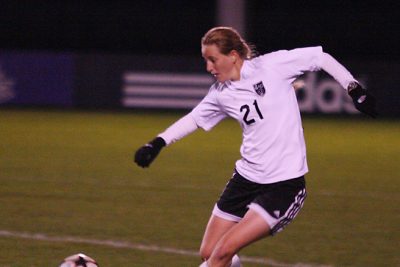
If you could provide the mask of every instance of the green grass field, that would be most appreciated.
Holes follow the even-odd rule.
[[[150,168],[144,170],[131,163],[134,151],[182,115],[177,113],[111,112],[58,111],[50,110],[19,110],[1,109],[0,117],[0,266],[56,266],[64,257],[83,251],[104,266],[199,266],[199,259],[192,255],[182,255],[160,251],[149,251],[127,246],[112,246],[104,241],[111,240],[118,244],[134,244],[197,251],[207,221],[214,203],[231,174],[239,152],[241,132],[237,123],[227,119],[209,133],[200,130],[164,150]],[[400,242],[400,122],[395,120],[315,118],[306,117],[304,123],[310,172],[307,176],[308,198],[303,209],[293,223],[275,237],[260,241],[241,252],[242,256],[262,258],[275,261],[270,266],[293,266],[297,264],[341,266],[400,266],[399,246]],[[244,266],[266,266],[261,264],[244,262]],[[81,240],[99,240],[99,245]]]

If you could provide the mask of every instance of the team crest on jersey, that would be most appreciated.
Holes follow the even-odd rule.
[[[253,84],[253,86],[255,90],[258,95],[262,96],[264,95],[266,91],[264,86],[261,80],[260,82],[259,82],[255,84]]]

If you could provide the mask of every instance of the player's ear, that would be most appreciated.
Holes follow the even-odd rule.
[[[239,57],[239,55],[237,51],[235,50],[231,50],[231,53],[230,51],[229,55],[231,59],[232,63],[236,63],[236,62]]]

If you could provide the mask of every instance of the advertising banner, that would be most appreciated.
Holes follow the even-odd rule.
[[[12,105],[23,106],[27,105],[70,106],[83,108],[142,109],[182,109],[189,110],[196,106],[207,93],[214,80],[212,76],[206,72],[204,63],[200,57],[174,56],[138,55],[48,53],[40,52],[0,52],[0,105]],[[296,81],[303,85],[296,92],[301,113],[314,114],[359,114],[347,93],[331,76],[324,71],[305,73]],[[363,86],[372,92],[377,100],[377,110],[380,115],[396,117],[400,116],[400,89],[398,91],[400,62],[382,62],[359,60],[349,62],[342,62]]]
[[[158,69],[142,71],[140,61],[132,66],[127,65],[119,72],[121,105],[126,108],[152,108],[191,109],[196,106],[207,93],[213,81],[211,75],[207,74],[205,69],[194,72],[187,72],[174,68],[175,64],[166,64],[163,70],[168,69],[169,73]],[[302,113],[313,114],[360,114],[355,108],[351,98],[340,84],[324,71],[318,72],[308,72],[301,76],[296,81],[303,85],[296,91],[299,107]],[[400,82],[400,77],[396,71],[400,68],[400,64],[396,62],[375,62],[358,60],[343,63],[351,71],[357,81],[374,95],[377,100],[377,110],[380,115],[394,117],[400,116],[400,91],[397,87]],[[161,66],[158,61],[157,67]]]
[[[191,109],[195,107],[208,92],[209,88],[215,81],[211,75],[203,74],[171,73],[160,73],[154,72],[150,73],[136,72],[127,72],[122,75],[122,86],[121,103],[123,107],[130,108],[150,108]],[[296,90],[300,110],[305,113],[348,114],[353,114],[358,113],[346,91],[334,80],[330,77],[321,73],[307,73],[300,77],[296,82],[302,86]]]
[[[73,86],[73,70],[74,66],[73,61],[73,55],[65,53],[31,52],[20,52],[0,51],[0,104],[20,105],[69,106],[73,104],[72,98]]]

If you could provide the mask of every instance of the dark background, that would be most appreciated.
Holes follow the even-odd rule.
[[[31,49],[80,52],[123,53],[146,55],[200,55],[199,39],[211,27],[216,26],[216,1],[189,1],[185,0],[165,1],[144,0],[126,1],[99,1],[87,0],[58,1],[50,0],[28,1],[17,0],[13,1],[1,1],[0,16],[0,49]],[[261,53],[279,49],[288,49],[301,46],[322,45],[325,50],[339,58],[352,59],[356,58],[384,60],[399,60],[399,25],[397,1],[273,1],[251,0],[246,2],[246,39],[256,45]]]
[[[200,53],[200,40],[206,31],[218,24],[218,1],[160,0],[109,1],[79,0],[64,1],[50,0],[24,0],[0,1],[0,67],[0,74],[13,81],[17,90],[16,96],[7,104],[29,103],[49,105],[35,100],[40,92],[27,86],[21,88],[21,72],[12,73],[13,62],[4,60],[11,54],[32,53],[40,58],[50,54],[69,57],[72,63],[64,66],[72,78],[65,86],[70,88],[72,98],[64,101],[78,107],[108,107],[117,108],[121,107],[121,89],[123,85],[122,76],[126,71],[147,72],[177,72],[206,73]],[[278,1],[248,0],[245,3],[245,39],[256,46],[260,54],[281,49],[320,45],[349,69],[355,77],[366,78],[367,87],[378,99],[377,107],[379,114],[400,116],[400,91],[398,87],[400,80],[400,47],[398,35],[400,22],[397,1],[292,1],[282,0]],[[60,85],[39,91],[44,94],[49,91],[59,96]],[[22,90],[28,91],[34,98],[21,100]]]

